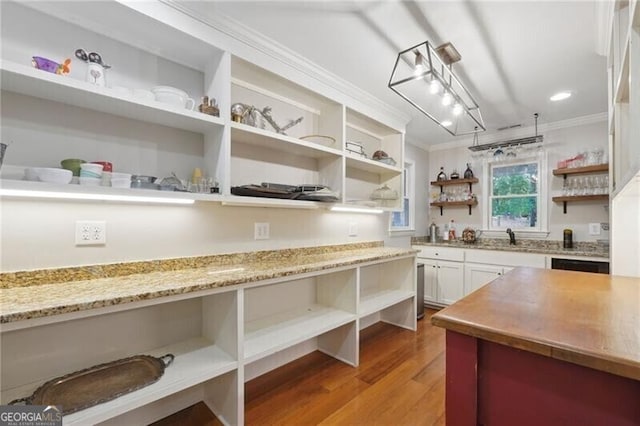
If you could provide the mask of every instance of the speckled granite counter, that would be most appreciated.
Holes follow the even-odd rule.
[[[608,247],[603,246],[596,243],[586,242],[574,242],[574,248],[570,249],[566,249],[562,248],[562,241],[550,240],[519,240],[515,246],[509,244],[509,239],[480,238],[474,244],[465,243],[460,240],[450,241],[440,241],[436,243],[430,243],[427,237],[418,237],[412,239],[412,245],[437,246],[469,249],[496,250],[557,255],[593,257],[608,259],[609,255]]]
[[[413,249],[386,248],[377,243],[368,243],[234,254],[191,258],[90,266],[85,267],[6,273],[0,274],[0,324],[98,308],[132,302],[283,277],[380,260],[412,256],[417,253]]]

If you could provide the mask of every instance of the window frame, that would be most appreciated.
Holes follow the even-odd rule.
[[[506,228],[491,228],[492,198],[492,177],[494,168],[524,164],[536,163],[538,167],[538,192],[537,196],[538,220],[536,228],[523,228],[513,229],[519,234],[523,234],[528,238],[545,238],[549,235],[548,220],[549,213],[548,208],[548,184],[547,153],[543,151],[542,153],[525,156],[509,161],[494,161],[490,159],[484,159],[484,169],[488,173],[484,173],[482,202],[484,207],[482,210],[483,220],[483,231],[484,235],[489,237],[504,236]]]
[[[389,217],[389,233],[396,235],[403,233],[415,233],[415,161],[409,159],[405,159],[402,176],[403,182],[403,193],[401,196],[403,206],[405,205],[404,200],[408,198],[408,210],[409,226],[393,226],[393,220],[394,212],[390,212]],[[404,206],[400,213],[405,211]]]

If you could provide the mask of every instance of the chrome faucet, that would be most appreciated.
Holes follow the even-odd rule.
[[[507,228],[506,231],[508,235],[509,233],[510,241],[510,245],[516,245],[515,235],[511,228]]]

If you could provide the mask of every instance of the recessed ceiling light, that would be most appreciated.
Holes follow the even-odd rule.
[[[567,91],[562,91],[564,92],[559,92],[550,97],[550,100],[553,101],[558,101],[563,100],[568,98],[572,95],[571,92]]]
[[[442,126],[447,127],[451,126],[452,124],[452,122],[448,120],[446,120],[441,122]]]

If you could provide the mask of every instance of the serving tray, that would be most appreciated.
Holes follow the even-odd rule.
[[[106,402],[149,385],[159,380],[165,369],[174,361],[174,355],[168,354],[158,358],[146,355],[139,355],[98,365],[47,381],[35,391],[31,396],[13,401],[8,404],[47,405],[54,405],[61,406],[63,414],[69,414],[102,403]]]

